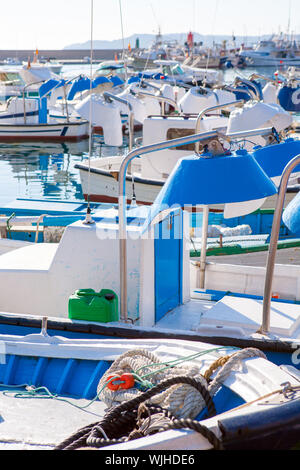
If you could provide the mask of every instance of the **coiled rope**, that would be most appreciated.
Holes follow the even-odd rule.
[[[195,388],[202,396],[206,404],[209,416],[214,416],[216,413],[215,407],[207,387],[202,382],[186,376],[181,376],[168,379],[138,396],[111,409],[100,422],[91,425],[81,429],[74,435],[56,447],[55,450],[72,450],[87,446],[97,448],[117,443],[124,442],[130,439],[126,436],[116,438],[112,436],[120,433],[128,433],[128,426],[130,422],[133,431],[136,422],[132,418],[136,415],[139,405],[165,390],[167,388],[179,384],[187,384]],[[150,410],[163,410],[161,407],[157,408],[157,405],[150,404]],[[165,410],[166,416],[175,419],[168,410]],[[103,429],[108,438],[107,440],[104,436]]]
[[[107,378],[111,373],[122,372],[129,370],[137,372],[144,369],[144,375],[148,380],[144,381],[137,375],[142,384],[152,386],[149,390],[142,392],[136,389],[130,391],[112,392],[124,401],[112,407],[100,422],[94,423],[81,429],[57,446],[54,450],[73,450],[83,448],[99,448],[123,442],[170,429],[192,429],[205,437],[214,449],[222,449],[222,443],[214,433],[198,422],[188,417],[178,418],[173,411],[183,410],[183,414],[190,414],[192,405],[196,409],[207,407],[208,418],[216,415],[216,409],[212,398],[229,374],[241,368],[242,360],[253,357],[261,357],[266,358],[263,352],[255,348],[247,348],[217,359],[210,367],[203,376],[199,374],[199,369],[195,366],[178,367],[179,360],[161,363],[155,355],[145,350],[134,350],[121,355],[101,379],[98,385],[98,395],[103,392],[106,400],[111,404],[119,401],[112,399],[111,392],[105,385]],[[167,378],[158,384],[153,385],[154,380],[161,379],[162,375],[178,372],[182,370],[198,373],[197,378],[184,375]],[[161,368],[157,372],[149,371],[153,366]],[[210,376],[220,368],[213,380]],[[196,358],[200,353],[189,357]],[[173,399],[176,406],[171,407]],[[144,360],[141,367],[141,356]],[[189,389],[183,390],[183,386]],[[126,400],[129,394],[130,399]]]
[[[186,363],[210,351],[224,350],[226,348],[222,347],[208,350],[186,357],[164,363],[161,362],[156,355],[146,350],[134,350],[126,352],[117,359],[103,376],[98,384],[97,393],[109,408],[125,401],[127,401],[141,394],[141,390],[137,387],[127,390],[112,391],[107,386],[107,378],[113,374],[118,375],[128,372],[133,374],[138,384],[145,388],[149,388],[169,378],[180,376],[188,376],[200,381],[205,385],[215,370],[222,367],[209,388],[211,396],[215,394],[229,374],[238,367],[243,359],[258,356],[266,358],[262,352],[254,348],[250,348],[239,350],[230,356],[224,356],[216,360],[209,368],[204,375],[201,374],[199,365]],[[152,398],[151,402],[168,409],[176,418],[181,419],[194,418],[205,408],[205,403],[202,396],[192,387],[186,384],[180,384],[171,387],[160,394]]]

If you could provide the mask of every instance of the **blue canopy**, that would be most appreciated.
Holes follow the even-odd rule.
[[[291,201],[287,206],[284,211],[283,214],[282,219],[284,223],[291,232],[295,235],[299,236],[300,232],[300,192],[298,192],[298,193]]]
[[[269,145],[264,147],[254,148],[253,156],[265,172],[270,178],[281,176],[285,167],[291,159],[300,153],[300,141],[292,138],[287,138],[284,142],[279,144],[273,145]],[[300,171],[300,166],[298,166],[292,171],[295,172]]]
[[[277,188],[254,159],[253,155],[242,149],[235,152],[230,155],[213,156],[209,154],[205,154],[200,156],[193,155],[189,157],[183,158],[178,161],[153,204],[172,206],[177,205],[183,206],[188,205],[204,205],[221,204],[248,201],[265,198],[277,192]]]
[[[139,72],[137,76],[142,79],[149,79],[153,78],[153,76],[154,74]]]
[[[52,90],[55,88],[57,88],[62,86],[65,84],[65,80],[62,79],[60,80],[53,79],[51,78],[41,85],[39,89],[39,95],[41,98],[46,95]]]
[[[128,83],[128,84],[140,82],[142,80],[137,76],[133,76],[129,78]]]
[[[91,88],[95,88],[99,85],[105,83],[111,83],[111,79],[110,81],[107,77],[101,76],[97,77],[92,81],[92,85],[91,87],[91,82],[89,78],[87,77],[82,76],[77,79],[73,82],[70,90],[69,91],[67,98],[68,100],[72,100],[76,94],[76,93],[88,90]]]
[[[114,87],[117,86],[123,85],[124,83],[124,81],[117,76],[112,76],[111,75],[110,80],[113,84]]]

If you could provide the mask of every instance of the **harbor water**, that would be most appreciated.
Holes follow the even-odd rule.
[[[18,198],[48,198],[68,200],[83,200],[79,172],[74,168],[75,164],[89,158],[89,139],[74,143],[0,143],[0,204],[4,204]],[[122,148],[104,146],[102,135],[93,135],[91,158],[114,155],[120,155],[127,151],[126,137]],[[62,74],[69,77],[76,76],[81,73],[89,76],[91,65],[85,64],[83,65],[65,65],[62,70]],[[230,84],[237,74],[246,78],[257,70],[248,68],[243,70],[229,69],[224,71],[224,81]],[[257,72],[271,77],[275,70],[270,67],[265,69],[260,68]],[[94,71],[98,65],[93,64]]]

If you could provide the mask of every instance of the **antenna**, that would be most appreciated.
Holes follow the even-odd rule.
[[[83,223],[86,224],[93,224],[94,222],[92,218],[91,219],[90,197],[90,164],[92,149],[92,97],[91,93],[92,89],[93,64],[93,0],[91,0],[91,23],[90,56],[90,92],[89,115],[89,147],[88,170],[88,179],[87,202],[87,208],[86,217]]]
[[[291,12],[291,0],[289,0],[289,12],[288,21],[287,32],[287,36],[291,35],[290,34],[290,28]]]
[[[125,42],[124,35],[123,22],[122,9],[121,0],[119,0],[120,19],[121,23],[122,44],[123,48],[123,57],[125,73],[125,78],[126,84],[128,81],[127,66],[126,62],[125,49]]]

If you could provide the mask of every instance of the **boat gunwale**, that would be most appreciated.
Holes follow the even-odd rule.
[[[47,331],[54,330],[103,336],[112,338],[141,339],[169,339],[184,340],[200,342],[211,344],[217,344],[221,346],[233,346],[243,348],[252,347],[271,352],[282,353],[289,353],[291,354],[295,352],[295,339],[287,340],[283,341],[282,339],[274,338],[255,338],[248,336],[242,338],[238,338],[231,336],[204,335],[188,332],[182,332],[167,330],[159,330],[149,329],[137,326],[132,327],[130,326],[114,325],[85,321],[68,320],[57,318],[54,319],[48,318],[47,323]],[[14,325],[16,326],[36,328],[40,331],[41,327],[41,318],[34,318],[26,315],[0,313],[0,324]]]

